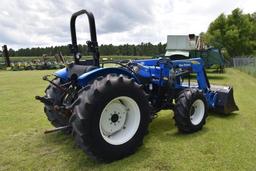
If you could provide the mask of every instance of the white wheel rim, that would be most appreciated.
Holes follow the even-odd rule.
[[[137,104],[134,100],[129,97],[125,96],[121,96],[112,100],[106,105],[101,114],[100,120],[99,124],[100,132],[105,141],[113,145],[119,145],[123,144],[127,142],[134,136],[138,129],[140,122],[140,110]]]
[[[204,116],[205,112],[205,107],[204,103],[201,99],[197,99],[191,106],[190,113],[190,119],[193,125],[198,125],[202,120]]]

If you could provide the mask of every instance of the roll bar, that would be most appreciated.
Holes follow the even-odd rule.
[[[91,40],[86,42],[88,47],[88,52],[90,52],[92,53],[93,61],[93,65],[95,66],[99,66],[99,60],[100,54],[99,54],[97,38],[96,31],[95,21],[94,17],[92,13],[84,9],[75,13],[71,16],[70,25],[71,35],[72,45],[70,45],[71,52],[73,53],[74,60],[76,64],[79,64],[79,61],[81,57],[80,53],[78,51],[77,39],[76,32],[76,28],[75,24],[76,22],[76,18],[81,15],[86,14],[88,18],[89,21],[90,35]]]

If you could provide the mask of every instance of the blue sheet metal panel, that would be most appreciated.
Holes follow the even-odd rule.
[[[78,77],[78,85],[82,86],[86,86],[89,82],[95,79],[100,76],[102,76],[113,73],[116,74],[122,74],[134,79],[137,83],[140,83],[136,76],[127,70],[120,68],[99,68],[94,70],[93,70],[89,72],[85,73]]]
[[[182,67],[183,66],[187,66],[185,65],[192,64],[190,65],[195,64],[199,64],[203,66],[204,66],[204,61],[200,58],[192,58],[194,59],[179,60],[174,60],[170,62],[172,63],[177,66],[177,65]]]
[[[151,78],[151,77],[155,78],[159,78],[160,77],[161,69],[160,67],[146,66],[140,66],[140,68],[138,72],[139,75],[146,78]]]
[[[217,93],[212,91],[206,90],[208,91],[205,91],[204,95],[207,100],[209,110],[210,109],[214,109],[215,107],[216,102],[217,98]]]
[[[159,61],[159,59],[144,59],[142,60],[135,60],[132,62],[137,63],[138,63],[145,66],[153,66],[157,65],[157,64]]]
[[[64,69],[61,69],[55,72],[54,75],[64,80],[68,80],[68,72],[67,68],[62,68]]]
[[[136,82],[140,83],[139,82],[135,75],[128,71],[124,69],[118,68],[98,68],[96,69],[91,71],[83,74],[78,78],[78,83],[80,86],[84,86],[87,85],[88,81],[89,81],[103,75],[106,75],[110,73],[113,73],[126,75],[131,78],[134,78]],[[63,69],[57,71],[53,74],[60,78],[64,80],[68,80],[68,72],[67,68],[63,68]]]
[[[141,65],[139,66],[140,68],[137,74],[141,76],[142,77],[146,78],[150,78],[152,79],[152,83],[161,86],[163,86],[164,82],[168,80],[169,76],[169,73],[170,69],[166,67],[165,66],[160,64],[160,66],[147,66]]]
[[[139,64],[140,64],[140,69],[138,74],[143,77],[149,78],[153,78],[153,83],[158,85],[160,86],[164,85],[165,81],[168,80],[170,74],[170,70],[177,67],[180,68],[185,69],[192,70],[192,72],[197,74],[197,81],[200,89],[207,89],[208,87],[206,80],[206,77],[203,71],[204,63],[202,59],[201,58],[197,58],[186,60],[175,60],[171,61],[168,63],[162,63],[160,62],[161,58],[160,59],[140,60],[133,61]],[[182,88],[180,79],[179,76],[176,80],[176,88]]]

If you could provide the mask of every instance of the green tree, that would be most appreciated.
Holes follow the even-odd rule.
[[[222,49],[227,51],[228,55],[232,57],[242,55],[250,55],[255,53],[256,46],[256,32],[255,28],[256,24],[256,14],[243,14],[242,9],[236,8],[238,9],[233,10],[231,14],[226,16],[223,13],[214,20],[210,25],[204,37],[205,41],[211,46]]]

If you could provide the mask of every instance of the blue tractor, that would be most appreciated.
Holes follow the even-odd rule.
[[[165,109],[170,109],[174,111],[174,117],[175,123],[179,131],[185,133],[192,133],[201,130],[206,121],[208,109],[220,113],[227,114],[239,109],[234,102],[232,87],[214,86],[210,85],[205,71],[203,62],[201,58],[197,58],[184,60],[172,60],[169,58],[163,58],[143,60],[133,60],[123,63],[111,61],[121,67],[104,67],[104,63],[100,65],[98,45],[96,34],[95,22],[93,14],[85,10],[81,10],[73,14],[70,21],[72,44],[70,47],[74,57],[74,62],[67,65],[67,67],[58,71],[53,74],[55,78],[51,80],[48,75],[42,78],[50,82],[49,86],[46,88],[44,97],[36,96],[36,99],[44,103],[44,111],[49,120],[55,128],[46,132],[61,130],[66,133],[72,133],[76,144],[80,147],[92,158],[100,161],[109,162],[120,159],[134,153],[143,142],[143,138],[147,133],[148,125],[160,110]],[[84,13],[88,16],[91,40],[87,41],[88,51],[92,53],[93,60],[81,61],[81,55],[78,50],[75,25],[76,18]]]

